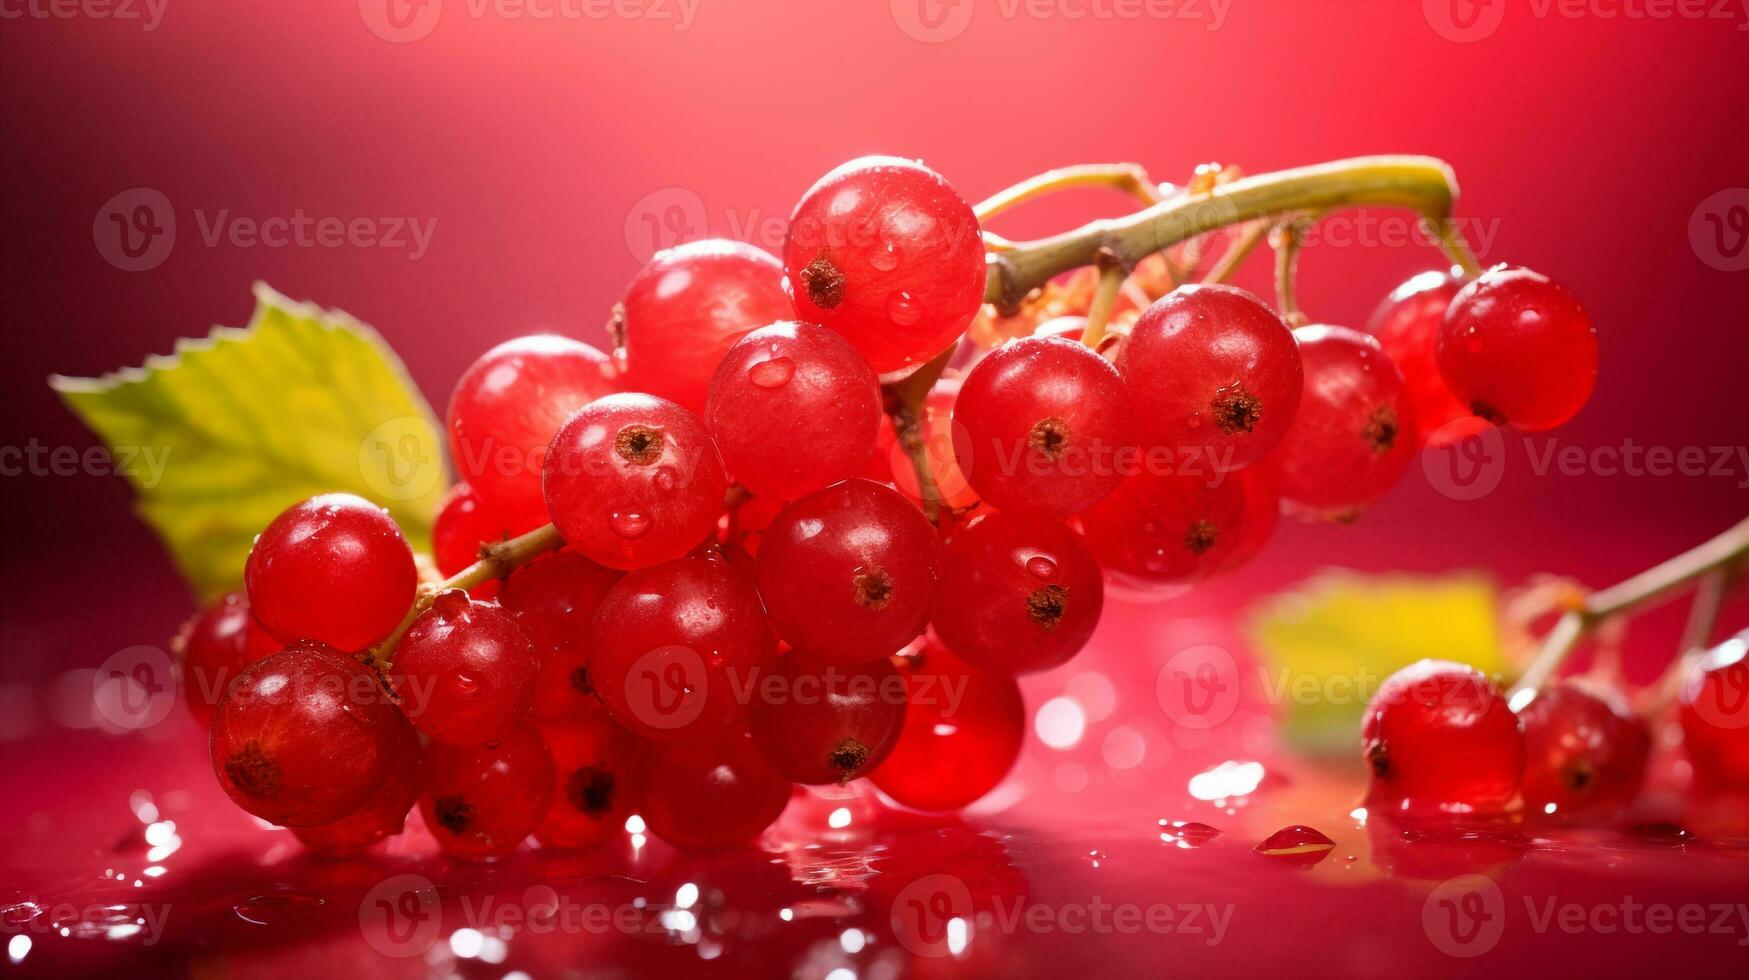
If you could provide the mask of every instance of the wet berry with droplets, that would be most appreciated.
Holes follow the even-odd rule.
[[[496,737],[530,713],[541,666],[535,647],[516,616],[494,602],[471,599],[459,588],[437,595],[429,608],[416,619],[395,648],[391,678],[404,710],[416,728],[432,739],[461,747],[481,744]]]
[[[791,499],[856,475],[869,463],[882,418],[882,397],[876,375],[857,351],[839,334],[811,323],[785,322],[761,328],[738,341],[719,364],[710,385],[706,419],[731,477],[754,493]]]
[[[446,855],[472,860],[485,860],[509,856],[542,822],[554,793],[554,759],[537,730],[526,724],[516,724],[487,745],[462,748],[433,742],[424,752],[425,785],[420,804],[425,823]]]
[[[359,651],[380,641],[398,626],[413,601],[417,575],[412,552],[396,523],[384,509],[352,494],[326,494],[308,498],[283,512],[257,537],[244,569],[250,607],[257,620],[275,638],[286,643],[306,638],[346,651]]]
[[[1382,683],[1367,707],[1362,724],[1363,758],[1370,774],[1368,805],[1384,811],[1408,813],[1494,813],[1505,809],[1518,794],[1525,752],[1519,720],[1495,686],[1474,667],[1445,661],[1423,660],[1395,672]]]
[[[362,806],[336,821],[316,826],[291,828],[305,848],[318,853],[339,856],[356,854],[389,837],[401,834],[405,818],[416,803],[423,787],[422,747],[415,729],[397,713],[392,725],[394,732],[388,774],[383,784]]]
[[[1367,332],[1376,337],[1385,353],[1403,374],[1404,397],[1413,408],[1415,427],[1409,434],[1416,445],[1446,446],[1486,429],[1490,424],[1474,415],[1468,406],[1457,398],[1439,369],[1436,358],[1436,339],[1447,308],[1466,280],[1450,271],[1429,271],[1415,275],[1397,287],[1376,308],[1368,322]]]
[[[1126,479],[1113,493],[1079,517],[1087,545],[1108,573],[1124,576],[1139,588],[1197,581],[1231,565],[1250,536],[1248,521],[1252,514],[1243,483],[1232,474],[1210,475],[1155,474],[1144,471]]]
[[[756,689],[748,726],[754,740],[767,761],[787,780],[805,784],[842,784],[865,775],[887,757],[898,737],[906,711],[906,684],[886,658],[851,666],[817,662],[792,651],[781,658]]]
[[[642,394],[620,394],[601,398],[570,416],[555,436],[546,463],[544,482],[549,516],[570,547],[601,564],[623,569],[652,565],[681,556],[699,544],[715,529],[729,483],[710,433],[695,415],[673,402]]]
[[[1540,431],[1556,427],[1574,417],[1587,402],[1596,383],[1599,344],[1589,317],[1572,293],[1548,277],[1527,269],[1499,264],[1462,288],[1449,304],[1437,336],[1436,353],[1439,369],[1461,401],[1478,417],[1528,431]]]
[[[588,683],[586,666],[589,650],[589,632],[595,612],[610,589],[623,577],[623,572],[605,567],[569,549],[538,559],[516,570],[504,583],[500,600],[505,608],[516,614],[534,645],[541,664],[533,702],[533,717],[549,721],[571,718],[600,705]]]
[[[650,832],[673,846],[698,848],[735,846],[752,842],[783,814],[793,788],[761,755],[747,732],[736,730],[715,738],[646,746],[641,763],[647,779],[641,810]]]
[[[1617,815],[1633,801],[1643,781],[1651,745],[1649,729],[1617,692],[1588,686],[1571,679],[1537,692],[1534,698],[1518,710],[1524,732],[1525,766],[1521,784],[1526,814],[1565,821],[1597,821]]]
[[[229,686],[246,666],[283,648],[283,644],[272,638],[252,617],[245,593],[233,590],[210,602],[184,624],[172,644],[179,658],[179,675],[184,701],[192,715],[204,725],[211,723],[215,707]]]
[[[908,702],[904,728],[890,756],[869,777],[882,792],[904,806],[931,811],[961,809],[985,795],[1006,777],[1017,758],[1024,738],[1025,711],[1018,686],[1012,678],[981,670],[932,643],[901,669],[907,684]]]

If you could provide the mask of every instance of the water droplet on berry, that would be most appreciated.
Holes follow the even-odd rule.
[[[1026,566],[1028,573],[1041,580],[1048,580],[1054,577],[1058,571],[1057,566],[1051,559],[1041,556],[1035,556],[1027,561]]]
[[[481,685],[479,679],[469,674],[457,672],[450,677],[450,685],[455,694],[463,698],[475,698],[481,693]]]
[[[668,491],[673,490],[678,482],[677,473],[670,467],[662,467],[654,474],[653,483],[659,490]]]
[[[609,517],[609,527],[616,534],[628,540],[634,540],[644,535],[650,528],[652,522],[648,516],[636,513],[620,513],[616,512]]]
[[[868,257],[869,264],[878,271],[889,272],[898,267],[899,261],[897,246],[889,240],[881,243],[880,247],[872,251]]]
[[[916,301],[906,291],[896,291],[890,295],[888,302],[888,314],[891,321],[898,326],[910,326],[917,323],[922,318],[922,312]]]
[[[754,365],[749,371],[749,381],[762,388],[775,389],[786,385],[794,374],[794,363],[789,357],[776,357]]]

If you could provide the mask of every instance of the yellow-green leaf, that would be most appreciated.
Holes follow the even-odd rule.
[[[316,493],[352,492],[388,507],[416,548],[426,547],[437,502],[446,487],[442,443],[430,409],[398,359],[374,330],[345,314],[290,300],[263,284],[255,284],[256,312],[247,328],[216,327],[207,339],[178,341],[175,352],[97,379],[54,377],[49,382],[81,420],[103,439],[136,489],[140,514],[157,532],[196,591],[205,598],[238,584],[254,536],[286,506]]]
[[[1252,610],[1251,633],[1265,665],[1263,680],[1268,698],[1281,707],[1283,737],[1301,750],[1314,753],[1352,753],[1358,743],[1358,726],[1367,701],[1386,677],[1401,667],[1426,657],[1468,663],[1492,676],[1504,674],[1508,666],[1501,639],[1495,588],[1487,578],[1473,574],[1427,577],[1404,575],[1369,576],[1330,570],[1293,592],[1274,597]]]

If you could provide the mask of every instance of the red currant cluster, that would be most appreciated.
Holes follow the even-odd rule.
[[[827,174],[796,205],[781,261],[749,245],[705,240],[657,254],[633,279],[612,315],[613,355],[556,335],[523,337],[489,350],[459,378],[447,410],[452,458],[462,477],[437,514],[432,558],[443,583],[421,585],[420,563],[387,513],[356,496],[320,495],[291,507],[261,533],[245,568],[246,589],[203,611],[182,637],[187,672],[234,673],[211,715],[213,768],[237,804],[321,850],[351,851],[398,832],[415,802],[446,853],[474,859],[508,854],[530,835],[546,846],[587,846],[639,813],[657,836],[683,846],[751,840],[780,815],[795,785],[869,779],[897,803],[932,811],[965,807],[1003,779],[1021,748],[1025,715],[1015,676],[1063,665],[1085,645],[1100,618],[1106,574],[1140,589],[1175,588],[1237,565],[1261,550],[1284,503],[1306,514],[1351,515],[1401,477],[1426,432],[1465,412],[1536,429],[1577,412],[1593,383],[1596,344],[1583,312],[1557,284],[1518,268],[1406,287],[1381,310],[1377,338],[1336,326],[1297,329],[1249,292],[1216,283],[1169,286],[1128,324],[1090,347],[1055,322],[991,350],[961,340],[986,301],[986,240],[975,212],[941,176],[911,161],[866,157]],[[1374,770],[1407,780],[1422,767],[1386,720]],[[1516,722],[1489,709],[1471,726],[1516,740]],[[1079,313],[1096,342],[1106,327],[1096,302]],[[1510,781],[1472,774],[1477,793],[1499,794]],[[952,453],[930,455],[926,444],[946,431]]]

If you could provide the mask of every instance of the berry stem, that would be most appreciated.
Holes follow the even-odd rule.
[[[1157,204],[1165,198],[1142,166],[1132,163],[1078,165],[1056,169],[1027,179],[993,195],[974,207],[974,211],[981,224],[1030,200],[1075,187],[1094,186],[1108,187],[1131,195],[1146,205]]]
[[[517,568],[535,558],[563,547],[565,543],[553,524],[549,524],[515,538],[482,545],[479,560],[445,580],[420,586],[413,604],[394,631],[373,650],[371,660],[381,670],[386,671],[392,664],[396,646],[420,614],[429,608],[436,596],[454,589],[468,590],[492,580],[506,577]]]
[[[1229,244],[1215,266],[1200,280],[1205,284],[1217,284],[1227,281],[1265,238],[1272,226],[1272,222],[1265,220],[1255,220],[1245,224]]]
[[[1728,579],[1749,555],[1749,518],[1706,542],[1607,589],[1591,592],[1578,607],[1569,610],[1550,632],[1538,654],[1509,692],[1509,701],[1515,705],[1548,681],[1582,639],[1606,619],[1644,610],[1697,581],[1702,584],[1697,600],[1697,616],[1716,616],[1716,607],[1710,615],[1704,609],[1723,600],[1724,579]],[[1717,597],[1707,598],[1715,580],[1719,580]]]
[[[1308,225],[1315,219],[1309,214],[1291,216],[1276,226],[1271,234],[1271,244],[1276,254],[1275,279],[1279,312],[1290,328],[1304,326],[1308,321],[1298,302],[1296,281],[1297,261],[1302,245],[1302,222]]]
[[[1100,278],[1090,306],[1086,324],[1081,339],[1084,344],[1096,350],[1104,337],[1109,319],[1123,285],[1128,276],[1128,269],[1111,254],[1102,252],[1100,256]]]
[[[906,377],[882,386],[885,409],[892,420],[897,440],[911,461],[918,483],[920,502],[924,514],[933,523],[938,523],[944,500],[929,460],[926,427],[928,394],[957,350],[957,345],[950,347]]]
[[[1399,206],[1413,209],[1441,226],[1441,244],[1454,260],[1470,268],[1477,264],[1448,217],[1458,190],[1450,167],[1435,158],[1419,156],[1374,156],[1343,160],[1240,179],[1199,193],[1167,199],[1128,216],[1093,221],[1077,229],[1035,241],[1015,243],[1011,249],[993,253],[988,271],[985,300],[1010,311],[1031,291],[1064,271],[1095,263],[1104,248],[1128,265],[1200,234],[1231,225],[1289,211],[1320,210],[1344,206]]]

